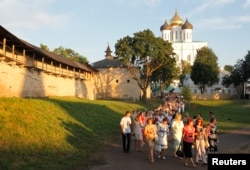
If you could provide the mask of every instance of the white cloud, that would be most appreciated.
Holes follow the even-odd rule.
[[[52,0],[26,0],[22,1],[18,0],[0,0],[0,17],[1,15],[0,21],[2,25],[6,25],[10,27],[17,28],[22,28],[35,29],[47,27],[53,28],[57,28],[60,26],[64,25],[65,21],[66,23],[69,17],[64,14],[53,14],[52,12],[48,12],[47,9],[49,7],[56,1]]]
[[[213,6],[222,5],[223,6],[234,2],[236,0],[211,0],[211,4],[212,2]]]
[[[195,2],[197,3],[193,6],[195,6],[192,10],[189,15],[194,15],[202,13],[207,12],[212,9],[218,7],[222,7],[231,3],[235,2],[235,0],[200,0]]]
[[[250,7],[250,0],[245,0],[245,2],[243,6],[246,7]]]
[[[250,23],[250,15],[241,15],[243,16],[223,17],[223,18],[221,17],[205,19],[201,20],[200,22],[196,24],[198,26],[196,27],[205,28],[216,30],[229,30],[238,29],[242,28],[244,24],[249,23]]]

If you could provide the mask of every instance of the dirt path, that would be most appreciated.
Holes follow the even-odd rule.
[[[122,148],[120,144],[115,145],[112,150],[108,151],[109,152],[104,153],[104,156],[106,163],[105,165],[93,167],[91,170],[157,170],[165,170],[167,169],[172,170],[193,169],[191,166],[187,167],[184,166],[183,160],[181,160],[172,156],[172,143],[169,143],[169,148],[166,160],[159,159],[155,158],[155,163],[150,163],[147,159],[146,149],[145,145],[142,152],[136,152],[132,144],[131,153],[123,153],[121,148]],[[220,142],[218,146],[219,150],[219,153],[250,153],[250,126],[240,130],[235,130],[230,133],[221,135],[220,138]],[[194,169],[200,170],[205,170],[208,168],[201,163]]]

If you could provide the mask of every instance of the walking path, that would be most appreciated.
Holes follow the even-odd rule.
[[[174,157],[172,149],[172,143],[169,143],[169,147],[167,156],[165,160],[155,158],[155,163],[150,163],[147,158],[147,149],[145,145],[142,152],[136,152],[133,146],[133,140],[131,144],[131,149],[130,153],[126,153],[122,152],[122,148],[121,144],[117,144],[109,151],[104,154],[104,158],[106,163],[105,165],[92,167],[91,170],[157,170],[165,170],[167,169],[172,170],[193,169],[191,166],[185,167],[183,160]],[[225,134],[219,136],[220,143],[218,145],[219,153],[250,153],[250,126],[244,128],[239,130],[235,130],[229,133]],[[205,170],[208,168],[201,163],[194,169],[200,170]]]

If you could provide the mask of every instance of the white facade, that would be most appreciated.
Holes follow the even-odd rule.
[[[231,74],[227,71],[221,68],[219,74],[219,81],[218,83],[213,85],[214,86],[207,86],[205,90],[205,93],[208,94],[213,94],[217,93],[222,94],[230,94],[228,95],[233,96],[237,95],[237,93],[236,89],[232,85],[228,87],[223,86],[222,81],[223,81],[223,77],[226,76],[230,75]],[[198,86],[194,84],[194,83],[191,78],[189,74],[187,74],[184,79],[183,84],[185,86],[189,87],[191,90],[193,94],[200,94],[200,90]]]
[[[166,20],[165,22],[160,28],[162,35],[163,40],[168,41],[171,43],[174,50],[176,61],[178,66],[181,66],[181,61],[189,62],[192,66],[196,58],[197,52],[197,50],[208,46],[208,43],[204,41],[193,41],[193,25],[186,19],[185,23],[179,15],[177,11],[175,11],[175,13],[171,20],[170,19],[169,24]],[[230,73],[222,69],[220,69],[219,79],[218,83],[210,87],[206,87],[205,93],[208,94],[227,94],[231,96],[233,96],[237,94],[236,89],[232,86],[228,87],[224,87],[222,84],[222,80],[225,75],[229,75]],[[189,87],[193,94],[200,94],[200,90],[198,86],[194,84],[190,77],[189,73],[185,78],[183,82],[183,85]],[[180,91],[179,84],[179,80],[174,80],[171,85],[176,89],[173,92],[179,93]]]
[[[182,60],[187,62],[193,65],[194,62],[196,57],[197,51],[197,49],[199,49],[205,46],[206,46],[207,48],[208,44],[207,42],[197,41],[193,41],[193,28],[192,23],[191,25],[187,19],[186,19],[185,23],[178,14],[177,10],[169,23],[166,20],[165,23],[160,28],[162,35],[163,40],[171,42],[173,47],[176,59],[177,65],[181,66],[180,65]]]

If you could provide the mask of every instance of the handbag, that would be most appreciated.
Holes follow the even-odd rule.
[[[181,147],[181,146],[180,144],[176,152],[176,154],[177,156],[183,158],[184,157],[184,153]]]

